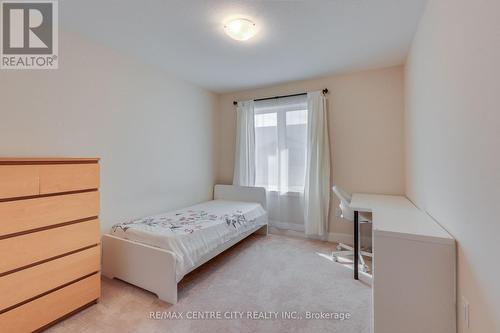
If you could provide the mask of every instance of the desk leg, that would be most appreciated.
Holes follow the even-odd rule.
[[[354,211],[354,279],[358,281],[359,260],[359,216],[358,211]]]

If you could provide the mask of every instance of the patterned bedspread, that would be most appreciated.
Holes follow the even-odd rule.
[[[125,232],[130,228],[138,227],[141,224],[154,229],[160,228],[167,229],[176,234],[190,234],[194,232],[211,226],[221,221],[225,222],[227,227],[231,227],[236,229],[247,224],[248,222],[242,210],[238,210],[229,214],[219,215],[202,210],[187,209],[178,211],[172,216],[161,215],[157,216],[144,218],[117,224],[112,227],[112,231],[115,232],[118,228]]]
[[[267,224],[267,214],[260,204],[254,203],[219,200],[213,200],[183,209],[167,213],[116,224],[110,229],[112,235],[171,251],[175,254],[177,282],[207,254],[214,250],[219,246],[253,228]]]

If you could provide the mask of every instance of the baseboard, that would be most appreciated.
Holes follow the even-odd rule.
[[[352,234],[340,233],[334,233],[332,232],[328,234],[328,241],[336,243],[341,243],[352,246],[354,242]],[[370,244],[371,240],[371,237],[365,236],[361,236],[361,243],[364,244]]]
[[[306,230],[305,229],[304,225],[286,222],[283,222],[275,220],[269,220],[269,226],[272,227],[279,228],[277,229],[291,230],[299,232],[303,232]]]
[[[328,241],[336,243],[343,243],[348,245],[352,245],[353,243],[353,237],[351,234],[339,233],[330,232],[328,235]]]
[[[304,225],[296,224],[295,223],[283,222],[275,220],[269,220],[269,226],[284,230],[290,230],[298,232],[305,232],[305,228]],[[327,237],[327,241],[335,243],[342,243],[348,245],[353,245],[353,235],[351,234],[330,232]],[[361,239],[362,244],[370,244],[371,238],[367,236],[362,236]]]

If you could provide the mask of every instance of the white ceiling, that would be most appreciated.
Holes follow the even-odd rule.
[[[215,92],[226,92],[343,72],[395,65],[403,63],[426,0],[275,0],[250,0],[244,1],[210,0],[60,0],[60,19],[63,27],[77,32],[162,69],[171,74]],[[223,22],[234,14],[252,19],[260,30],[254,39],[244,42],[234,41],[224,34]]]

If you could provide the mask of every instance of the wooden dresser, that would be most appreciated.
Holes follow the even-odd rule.
[[[100,296],[100,232],[98,216],[99,212],[99,158],[72,158],[66,159],[52,158],[18,159],[0,158],[0,332],[31,332],[47,325],[60,318],[97,300]]]

